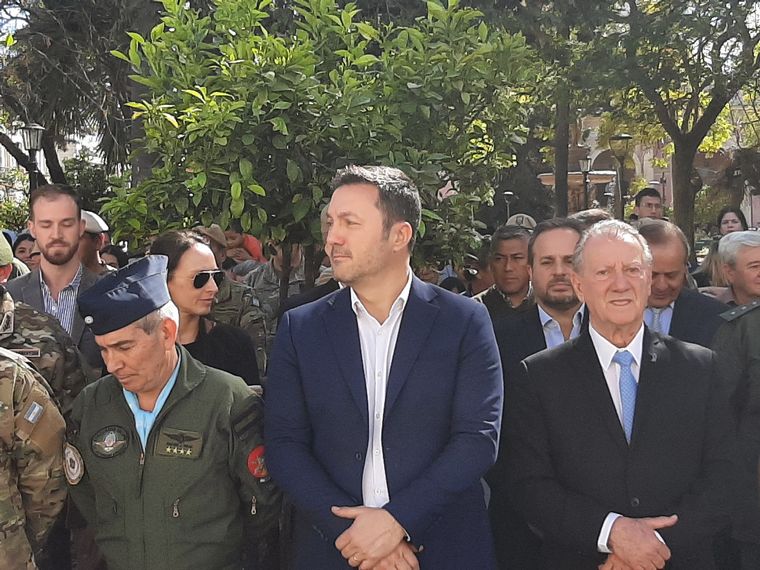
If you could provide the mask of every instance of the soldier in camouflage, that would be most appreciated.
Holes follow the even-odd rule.
[[[73,341],[54,317],[38,311],[26,304],[14,301],[4,287],[0,286],[0,347],[4,348],[28,358],[50,386],[64,416],[70,412],[74,399],[89,381],[94,380],[95,372],[86,365]]]
[[[219,286],[214,305],[208,317],[213,321],[238,327],[247,332],[252,339],[256,348],[256,357],[259,370],[259,378],[264,379],[266,370],[267,356],[266,347],[267,331],[264,313],[259,305],[258,300],[254,297],[252,288],[226,278]],[[218,224],[213,224],[209,227],[199,226],[193,229],[207,238],[219,268],[223,268],[226,257],[226,240],[223,232]]]
[[[274,247],[272,258],[268,263],[259,266],[248,274],[245,279],[246,284],[252,288],[254,297],[258,302],[264,313],[265,317],[267,336],[267,355],[269,353],[276,329],[276,322],[280,300],[280,276],[282,268],[282,252],[279,245]],[[300,293],[304,282],[304,271],[302,251],[300,245],[294,244],[292,248],[291,259],[291,269],[288,290],[288,297]]]
[[[66,495],[62,455],[65,426],[64,421],[49,393],[47,384],[26,359],[0,347],[0,436],[3,452],[0,456],[0,569],[36,569],[35,556],[42,550],[47,535],[63,506]]]

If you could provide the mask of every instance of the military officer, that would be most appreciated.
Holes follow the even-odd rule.
[[[62,453],[65,423],[51,397],[45,381],[33,368],[26,359],[0,347],[0,442],[2,449],[0,456],[0,569],[37,569],[35,558],[44,546],[46,537],[63,506],[66,495],[66,488],[63,480]]]
[[[713,349],[718,356],[718,360],[731,393],[733,409],[737,422],[739,449],[741,453],[746,486],[737,492],[740,509],[734,520],[732,534],[740,559],[734,566],[743,570],[760,568],[760,484],[759,478],[760,456],[760,300],[754,300],[744,305],[732,308],[721,315],[725,322],[719,327],[713,340]]]
[[[63,414],[67,415],[71,409],[74,399],[88,382],[95,379],[96,374],[84,361],[72,340],[54,317],[36,310],[27,304],[14,301],[4,287],[0,284],[0,346],[28,358],[50,386]]]
[[[79,298],[80,312],[94,333],[110,374],[85,388],[75,402],[68,430],[65,471],[73,499],[96,532],[96,541],[111,570],[147,570],[167,567],[213,570],[241,569],[245,544],[255,532],[262,532],[277,521],[280,495],[271,482],[265,464],[261,429],[263,409],[260,398],[251,392],[242,379],[201,364],[177,343],[178,313],[170,298],[166,283],[166,257],[149,255],[103,278]]]

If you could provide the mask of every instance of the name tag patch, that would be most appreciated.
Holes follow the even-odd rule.
[[[192,431],[169,428],[163,428],[160,432],[157,441],[155,451],[157,455],[187,459],[196,459],[200,456],[203,445],[203,437],[201,433]]]
[[[124,452],[128,445],[128,436],[126,430],[119,426],[108,426],[96,432],[91,441],[91,447],[92,451],[97,457],[104,458],[110,458],[118,455]]]
[[[41,352],[39,348],[15,348],[13,349],[9,349],[13,352],[27,358],[38,358],[41,356]]]

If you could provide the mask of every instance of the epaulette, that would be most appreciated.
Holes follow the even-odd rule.
[[[735,307],[719,315],[726,321],[730,322],[752,311],[760,306],[760,300],[754,300],[750,302],[740,306]]]

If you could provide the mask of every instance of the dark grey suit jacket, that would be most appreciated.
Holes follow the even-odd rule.
[[[728,310],[729,306],[713,298],[691,289],[684,288],[675,300],[669,335],[683,341],[698,344],[710,349],[715,333],[724,321],[719,317],[722,313]]]
[[[7,282],[6,287],[14,301],[21,301],[44,313],[45,311],[41,290],[41,271],[37,269],[29,273]],[[103,361],[98,347],[95,342],[94,336],[90,328],[86,326],[82,317],[77,310],[75,313],[71,336],[88,363],[99,371],[103,369]],[[79,295],[90,287],[100,278],[96,274],[84,268],[79,288]]]

